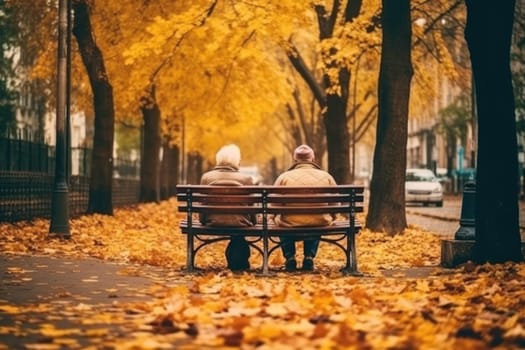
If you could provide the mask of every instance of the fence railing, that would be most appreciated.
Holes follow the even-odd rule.
[[[52,197],[54,182],[54,176],[35,172],[0,171],[0,222],[12,222],[37,218],[50,218],[51,214]],[[89,189],[89,178],[85,176],[71,176],[68,188],[69,210],[72,217],[78,216],[85,213],[88,205]],[[114,208],[134,204],[139,202],[140,184],[138,179],[126,178],[114,178],[112,195]]]
[[[0,171],[9,171],[32,172],[54,174],[55,168],[55,147],[42,143],[22,139],[4,138],[0,137]],[[69,161],[70,159],[69,171],[74,176],[90,176],[92,156],[92,149],[84,147],[71,147]],[[138,178],[140,173],[140,161],[119,157],[114,160],[114,171],[115,177]]]
[[[25,171],[47,173],[51,173],[54,169],[54,157],[51,155],[52,147],[48,145],[40,143],[18,139],[0,138],[0,170],[11,171]]]

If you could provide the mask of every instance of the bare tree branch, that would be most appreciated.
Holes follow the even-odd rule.
[[[362,0],[349,0],[345,9],[345,22],[347,22],[351,21],[358,16],[362,5]]]
[[[318,82],[313,74],[309,69],[306,64],[297,50],[295,46],[290,43],[290,50],[287,54],[290,61],[296,70],[306,82],[312,92],[314,96],[321,108],[324,108],[326,104],[326,96],[324,91]]]

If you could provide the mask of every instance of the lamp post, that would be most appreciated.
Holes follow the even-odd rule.
[[[524,197],[525,193],[525,157],[524,148],[523,146],[520,142],[518,145],[518,160],[519,170],[518,168],[519,189],[518,194],[519,192],[519,198],[521,199]]]
[[[187,182],[187,178],[188,174],[187,169],[187,165],[186,144],[186,120],[184,112],[182,115],[182,142],[181,157],[182,179],[181,183],[186,184]]]
[[[69,75],[68,68],[70,59],[69,50],[68,32],[70,29],[70,0],[59,0],[58,9],[58,36],[57,69],[57,94],[56,117],[56,137],[55,160],[55,173],[51,213],[50,235],[62,238],[70,238],[69,219],[68,187],[67,180],[67,145],[66,118],[69,113],[69,98],[68,83]]]

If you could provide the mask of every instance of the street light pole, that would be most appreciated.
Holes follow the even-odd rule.
[[[71,47],[72,25],[72,0],[67,0],[67,24],[66,43],[67,49],[66,72],[66,115],[65,119],[66,121],[65,125],[66,141],[66,180],[68,187],[70,184],[70,179],[72,171],[71,146],[71,77],[71,66],[72,62],[71,57]]]
[[[186,120],[185,115],[186,114],[182,113],[182,137],[181,161],[182,175],[182,179],[181,183],[186,184],[187,182],[187,174],[188,176],[187,165],[186,144]]]
[[[70,58],[68,54],[69,50],[68,34],[70,21],[67,19],[70,15],[68,12],[70,0],[59,0],[58,9],[58,25],[57,82],[56,129],[55,168],[55,175],[52,202],[51,214],[50,235],[62,238],[70,238],[69,219],[68,187],[67,180],[67,150],[66,117],[69,111],[68,100],[68,62]]]

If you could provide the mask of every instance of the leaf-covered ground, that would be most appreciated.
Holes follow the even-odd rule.
[[[36,338],[23,346],[29,349],[89,348],[95,349],[212,349],[233,347],[247,349],[525,349],[525,264],[475,265],[467,264],[457,269],[439,268],[440,238],[413,226],[395,237],[363,230],[357,238],[358,265],[363,277],[342,276],[338,271],[344,262],[341,251],[322,243],[316,262],[316,273],[285,273],[280,270],[283,260],[279,252],[271,258],[272,276],[259,275],[260,257],[254,251],[251,260],[253,271],[235,274],[225,269],[224,244],[211,245],[199,253],[195,263],[204,270],[196,274],[185,274],[185,237],[179,233],[175,200],[116,210],[113,217],[93,215],[71,220],[71,240],[49,239],[49,220],[38,220],[28,223],[0,224],[0,248],[3,254],[44,255],[78,259],[89,257],[136,266],[124,272],[148,276],[154,283],[142,292],[142,300],[133,302],[83,303],[67,295],[58,296],[56,301],[15,305],[0,299],[0,325],[12,322],[12,326],[0,326],[0,349],[10,348],[6,339],[14,336]],[[24,283],[24,270],[13,267],[8,272]],[[157,267],[157,274],[148,274],[152,266]]]

